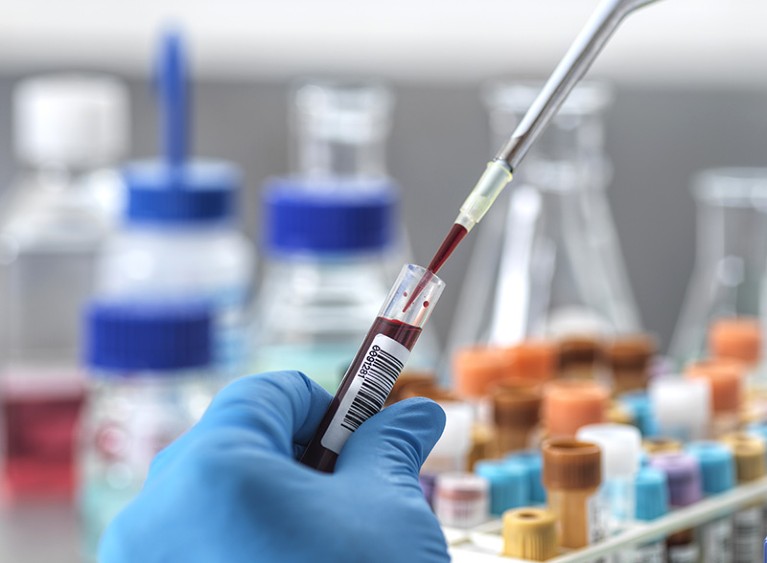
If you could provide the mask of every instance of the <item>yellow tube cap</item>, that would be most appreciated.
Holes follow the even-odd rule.
[[[503,521],[504,556],[533,561],[545,561],[558,555],[556,520],[555,515],[547,510],[534,508],[521,508],[504,512]]]
[[[764,477],[767,472],[765,465],[765,459],[766,449],[765,442],[762,438],[742,433],[733,433],[724,436],[722,440],[733,452],[736,465],[737,479],[739,483],[747,483]]]

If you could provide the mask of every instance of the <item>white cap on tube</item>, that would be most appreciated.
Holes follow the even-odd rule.
[[[102,75],[87,75],[53,74],[23,80],[14,90],[15,149],[17,157],[24,162],[37,165],[50,163],[78,167],[94,167],[111,163],[121,158],[126,152],[128,139],[128,95],[126,86],[117,79]]]
[[[578,430],[576,439],[597,444],[602,451],[602,462],[603,480],[632,477],[639,471],[642,447],[641,442],[641,434],[637,428],[629,425],[608,423],[586,425]]]
[[[446,414],[446,424],[442,435],[432,450],[424,466],[436,470],[460,470],[464,469],[468,452],[471,446],[471,435],[474,418],[473,408],[469,403],[459,402],[445,402],[440,404]]]
[[[710,420],[710,393],[708,384],[704,380],[683,378],[676,376],[668,376],[653,380],[649,387],[651,406],[657,422],[659,435],[684,441],[699,440],[707,437]]]

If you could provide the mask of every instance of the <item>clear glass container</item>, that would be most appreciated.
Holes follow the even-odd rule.
[[[254,311],[253,342],[255,370],[299,369],[334,393],[401,265],[406,239],[397,226],[398,189],[386,173],[385,147],[389,132],[393,99],[390,91],[375,82],[325,82],[302,83],[294,93],[291,119],[296,139],[294,154],[295,175],[271,180],[265,193],[265,251],[264,276]],[[436,342],[428,333],[408,362],[408,370],[434,371],[436,364]]]
[[[451,336],[451,349],[477,342],[498,345],[510,345],[529,338],[551,338],[586,335],[608,336],[640,331],[640,320],[629,283],[606,195],[611,169],[605,151],[603,115],[611,100],[611,92],[605,85],[585,83],[574,90],[556,117],[515,174],[513,187],[505,197],[506,210],[501,204],[488,218],[480,231],[456,314],[459,319]],[[490,87],[485,98],[490,114],[492,128],[498,143],[507,137],[533,101],[539,90],[539,85],[524,83],[501,83]]]
[[[722,318],[759,317],[763,307],[762,291],[767,261],[767,169],[755,168],[724,168],[704,171],[693,182],[692,190],[697,206],[697,236],[695,265],[670,347],[671,356],[682,366],[690,361],[702,358],[708,351],[707,337],[713,322]]]

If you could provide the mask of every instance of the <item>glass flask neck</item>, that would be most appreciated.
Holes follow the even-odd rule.
[[[575,89],[555,118],[530,151],[524,163],[515,175],[517,180],[531,182],[543,188],[563,189],[606,187],[611,175],[611,166],[605,154],[604,128],[604,111],[610,104],[611,92],[605,85],[594,83],[585,83]],[[522,119],[540,90],[540,85],[532,83],[497,83],[490,88],[485,97],[489,113],[495,144],[501,145]]]
[[[335,178],[352,179],[386,177],[386,141],[389,134],[392,102],[391,95],[383,86],[372,83],[311,82],[298,87],[294,96],[293,121],[295,142],[293,167],[301,176],[320,180]]]

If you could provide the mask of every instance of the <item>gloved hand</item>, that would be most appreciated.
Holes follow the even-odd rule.
[[[200,422],[155,458],[143,491],[112,523],[101,542],[100,563],[241,563],[448,562],[445,537],[419,489],[418,470],[444,428],[444,414],[434,402],[415,398],[390,406],[367,421],[350,437],[338,459],[334,474],[319,473],[294,461],[311,438],[331,400],[329,394],[298,372],[276,372],[239,379],[220,392]]]

